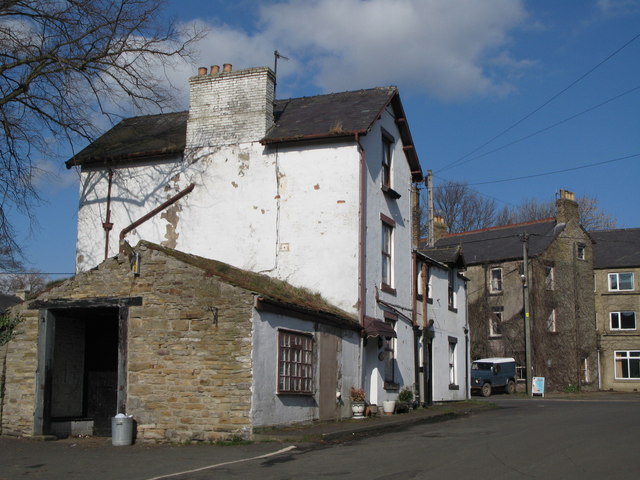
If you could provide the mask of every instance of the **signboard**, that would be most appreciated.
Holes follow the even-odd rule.
[[[540,395],[544,397],[544,390],[545,378],[543,377],[533,377],[532,384],[532,394],[535,395]]]

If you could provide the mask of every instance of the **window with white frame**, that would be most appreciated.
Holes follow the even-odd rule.
[[[631,311],[621,311],[619,312],[610,312],[610,326],[611,330],[636,330],[636,316],[635,312]]]
[[[392,157],[394,138],[389,133],[382,129],[382,166],[381,181],[383,190],[388,190],[392,188]]]
[[[547,318],[547,324],[546,324],[548,333],[549,332],[555,332],[557,331],[556,318],[556,311],[554,307]]]
[[[456,355],[457,339],[453,337],[449,337],[449,379],[450,387],[457,386],[457,366]]]
[[[621,273],[609,273],[608,276],[609,291],[629,291],[634,290],[634,277],[633,272],[625,272]]]
[[[456,289],[455,280],[455,269],[450,268],[448,272],[448,309],[454,311],[457,307],[457,301],[455,287]]]
[[[291,394],[313,394],[313,338],[311,334],[307,334],[285,330],[278,330],[278,393]]]
[[[640,379],[640,351],[614,351],[615,371],[615,379]]]
[[[386,389],[394,389],[398,387],[395,379],[395,343],[396,339],[393,337],[384,337],[382,342],[384,355],[384,385]],[[384,312],[385,322],[395,330],[395,325],[397,320],[397,316],[388,312]]]
[[[580,243],[576,245],[576,257],[580,260],[586,260],[586,245]]]
[[[388,287],[393,287],[393,235],[394,225],[387,221],[384,217],[382,220],[382,240],[381,249],[382,271],[382,285]]]
[[[546,265],[545,268],[545,288],[548,290],[554,290],[555,287],[554,282],[554,270],[553,266]]]
[[[588,358],[582,358],[581,363],[581,371],[580,369],[581,381],[584,385],[585,384],[589,383],[590,379],[590,377],[588,365]]]
[[[502,272],[503,274],[502,268],[492,268],[490,271],[490,293],[501,293],[503,290],[503,277]]]
[[[498,338],[502,336],[502,326],[504,307],[502,306],[493,306],[489,324],[489,331],[490,337]]]

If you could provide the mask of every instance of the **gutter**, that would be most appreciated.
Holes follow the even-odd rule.
[[[366,284],[365,283],[365,254],[366,214],[366,168],[365,151],[360,141],[359,133],[356,132],[354,136],[360,155],[360,188],[359,209],[360,213],[359,224],[359,293],[358,297],[359,309],[359,319],[360,323],[364,328]]]

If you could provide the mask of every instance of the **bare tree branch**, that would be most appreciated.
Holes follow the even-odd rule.
[[[159,74],[180,59],[191,58],[190,46],[204,35],[202,31],[183,32],[157,16],[164,0],[0,0],[0,167],[0,208],[10,205],[21,213],[29,215],[29,209],[40,200],[33,186],[35,156],[46,157],[55,154],[51,146],[63,141],[72,147],[79,141],[93,140],[99,133],[95,126],[95,115],[107,115],[112,122],[119,119],[118,113],[132,110],[160,111],[172,105],[172,97]],[[0,254],[15,255],[19,250],[10,224],[3,215],[0,227]]]

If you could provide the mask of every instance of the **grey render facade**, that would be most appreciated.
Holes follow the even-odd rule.
[[[628,391],[636,391],[640,386],[640,336],[637,316],[640,311],[640,288],[638,284],[640,273],[640,228],[592,232],[594,242],[594,272],[596,321],[598,340],[598,350],[601,372],[600,387],[605,390]]]
[[[557,201],[557,217],[531,222],[447,235],[436,242],[436,247],[460,246],[467,266],[469,313],[472,359],[504,356],[516,358],[522,378],[525,378],[524,305],[524,293],[528,291],[530,307],[533,376],[545,376],[547,388],[560,389],[568,387],[596,388],[598,363],[596,352],[595,318],[593,288],[593,250],[591,236],[579,225],[577,204],[572,193],[561,189],[561,196]],[[528,278],[524,278],[523,260],[524,256],[523,243],[526,236],[528,247]]]

